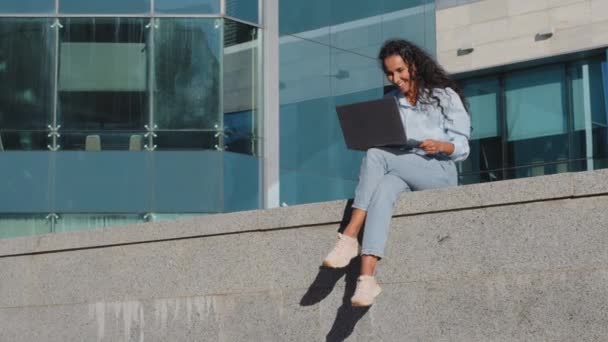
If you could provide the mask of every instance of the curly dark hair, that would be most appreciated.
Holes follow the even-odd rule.
[[[422,49],[416,45],[408,41],[401,39],[392,39],[384,42],[378,55],[378,59],[384,72],[388,72],[385,68],[384,61],[387,58],[394,55],[401,56],[408,67],[415,70],[412,77],[416,91],[416,100],[424,104],[435,104],[439,106],[443,115],[445,116],[444,109],[439,98],[433,94],[433,89],[436,88],[444,89],[449,87],[457,93],[468,112],[468,104],[459,85],[453,80],[449,76],[445,70],[430,56]]]

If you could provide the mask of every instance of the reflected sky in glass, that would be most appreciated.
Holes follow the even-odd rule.
[[[120,0],[87,1],[79,0],[60,0],[59,5],[59,13],[68,13],[75,14],[79,13],[88,14],[110,14],[133,13],[146,13],[150,12],[150,0],[128,0],[130,1]]]
[[[185,14],[220,14],[220,0],[155,0],[154,2],[155,12],[162,13]]]
[[[54,12],[55,5],[54,4],[54,0],[2,0],[0,3],[0,13],[50,13]]]

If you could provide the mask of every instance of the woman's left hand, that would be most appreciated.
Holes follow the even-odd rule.
[[[454,150],[454,146],[452,143],[446,142],[430,139],[425,139],[418,147],[424,150],[428,154],[432,154],[443,153],[447,155],[452,154]]]

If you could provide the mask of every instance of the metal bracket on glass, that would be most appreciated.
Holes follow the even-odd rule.
[[[144,148],[148,151],[154,151],[157,147],[157,145],[155,144],[151,146],[147,145],[149,144],[144,144]]]
[[[145,28],[148,29],[152,27],[154,27],[154,29],[158,29],[159,26],[158,25],[154,20],[151,20],[146,26],[145,24]]]
[[[51,221],[53,225],[54,224],[59,220],[59,215],[58,215],[55,213],[50,213],[45,218],[47,221]]]
[[[154,138],[158,137],[157,136],[154,132],[155,129],[158,129],[158,127],[156,124],[152,127],[154,128],[150,128],[148,125],[144,125],[145,130],[146,128],[147,133],[144,134],[144,137],[147,138],[150,136],[151,136]]]
[[[59,19],[57,19],[59,18],[55,19],[54,23],[49,27],[53,28],[57,28],[55,27],[62,28],[63,28],[63,25],[61,24]]]
[[[54,126],[50,125],[47,126],[50,132],[47,136],[48,137],[55,137],[59,138],[61,136],[59,132],[59,130],[61,127],[61,125]]]
[[[152,213],[147,213],[143,215],[143,220],[147,222],[149,222],[154,221],[155,217],[156,216]]]
[[[50,125],[47,126],[50,132],[47,135],[48,138],[54,138],[53,145],[49,144],[48,143],[47,148],[51,151],[57,151],[60,147],[60,145],[56,144],[56,138],[62,137],[61,136],[59,132],[60,127],[61,129],[61,125],[54,126]]]
[[[150,142],[150,146],[149,144],[144,144],[144,148],[149,151],[154,151],[157,147],[157,145],[151,143],[153,142],[152,138],[156,138],[158,136],[157,135],[154,131],[154,130],[159,128],[158,127],[155,123],[152,128],[148,125],[144,125],[145,130],[146,128],[147,133],[144,134],[144,138],[148,138]]]

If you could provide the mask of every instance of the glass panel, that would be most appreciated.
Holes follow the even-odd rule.
[[[374,13],[379,14],[382,9],[382,2],[364,1],[367,5],[356,10],[352,10],[353,6],[345,6],[352,9],[347,13],[341,11],[333,16],[332,21],[332,26],[330,27],[332,47],[338,48],[354,52],[375,59],[382,43],[382,22],[380,16],[373,16]],[[347,1],[337,1],[343,6]],[[358,3],[363,1],[355,1]],[[334,1],[330,3],[336,4]]]
[[[279,3],[279,31],[281,36],[286,35],[294,35],[311,40],[327,44],[330,42],[329,29],[331,22],[330,2],[326,0],[310,0],[306,1],[296,0],[281,0]]]
[[[100,151],[106,151],[110,150],[121,151],[143,151],[148,141],[144,131],[85,131],[75,132],[70,131],[61,133],[58,143],[62,150]]]
[[[406,39],[416,44],[432,55],[435,53],[436,38],[435,37],[435,13],[433,1],[415,0],[408,1],[396,0],[384,0],[385,2],[381,25],[382,37],[381,35],[380,43],[385,40],[393,38],[401,38]]]
[[[53,101],[54,40],[55,35],[54,30],[50,27],[52,23],[51,19],[30,19],[0,18],[0,73],[0,86],[3,90],[0,94],[0,127],[4,130],[11,130],[46,129],[47,125],[52,123]]]
[[[505,91],[509,158],[507,162],[509,166],[515,166],[548,162],[568,159],[568,123],[565,107],[565,65],[554,65],[517,72],[508,75],[505,80]]]
[[[467,160],[459,163],[458,167],[460,172],[468,173],[470,172],[477,173],[481,171],[489,171],[480,176],[479,181],[484,181],[484,177],[489,181],[497,180],[501,178],[501,172],[495,170],[502,168],[502,140],[500,134],[499,105],[500,87],[498,79],[494,78],[479,79],[469,80],[463,83],[464,93],[469,103],[469,112],[471,116],[472,128],[472,136],[470,142],[470,154]]]
[[[110,227],[121,226],[143,222],[146,222],[143,218],[144,215],[133,214],[129,215],[121,214],[61,214],[55,225],[54,232],[65,232],[85,230],[98,229]]]
[[[226,135],[224,143],[226,148],[233,152],[252,154],[256,153],[257,139],[259,135],[258,121],[260,120],[257,101],[259,96],[258,64],[259,42],[257,38],[257,29],[243,24],[226,20],[225,24],[223,69],[224,115],[224,128]]]
[[[47,131],[31,131],[27,130],[11,131],[0,130],[0,151],[12,151],[23,150],[27,151],[32,150],[48,150],[47,146],[50,142]]]
[[[155,32],[155,94],[154,98],[155,122],[160,129],[216,129],[221,127],[220,88],[221,33],[222,27],[220,19],[157,19],[158,27]]]
[[[260,159],[256,157],[240,154],[227,152],[223,154],[224,158],[223,176],[224,180],[223,198],[224,200],[224,211],[254,210],[261,207],[260,185],[259,181],[260,171]]]
[[[220,14],[220,0],[155,0],[154,3],[155,12],[160,13],[189,14]],[[251,1],[253,0],[246,0]]]
[[[19,152],[6,152],[0,153],[0,194],[0,212],[11,213],[51,212],[51,173],[53,160],[52,159],[53,153],[36,151],[27,153]]]
[[[0,4],[0,13],[53,13],[55,8],[55,0],[3,0]]]
[[[0,239],[43,234],[50,233],[51,231],[51,221],[44,218],[46,214],[9,215],[3,213],[0,217]]]
[[[59,0],[59,12],[73,14],[81,13],[86,14],[110,14],[133,13],[137,14],[142,13],[150,13],[150,0],[112,0],[94,1],[72,0]]]
[[[156,132],[157,136],[154,140],[154,144],[157,145],[157,150],[216,150],[219,146],[220,143],[219,138],[219,134],[215,131],[179,130],[181,131],[160,131]]]
[[[555,174],[559,173],[583,171],[586,170],[586,161],[584,160],[575,160],[571,161],[565,160],[561,160],[545,163],[538,163],[528,166],[513,168],[505,170],[506,174],[506,179],[510,179],[531,177]]]
[[[259,0],[225,0],[226,14],[229,16],[247,21],[254,23],[259,23]]]
[[[63,152],[56,152],[55,193],[54,211],[58,213],[134,213],[149,212],[151,197],[150,188],[152,183],[150,168],[150,153],[110,152],[87,152],[65,151]]]
[[[152,154],[152,171],[154,175],[153,186],[154,190],[152,212],[157,213],[214,213],[223,211],[223,203],[222,199],[223,185],[222,173],[223,165],[222,152],[212,151],[180,151],[170,152],[160,151]]]
[[[144,125],[148,122],[148,104],[147,67],[146,20],[137,18],[67,18],[61,33],[59,85],[59,113],[58,122],[61,127],[64,142],[62,149],[84,149],[87,136],[101,136],[103,149],[115,149],[126,150],[129,144],[124,141],[134,134],[143,134]],[[118,134],[108,131],[127,131]]]

